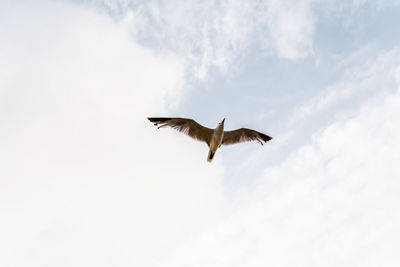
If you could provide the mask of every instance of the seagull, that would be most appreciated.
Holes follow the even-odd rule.
[[[262,145],[273,138],[272,137],[254,130],[243,128],[231,131],[224,131],[224,125],[225,117],[214,130],[203,126],[191,119],[185,118],[152,117],[147,119],[159,128],[158,129],[169,126],[174,129],[186,134],[194,139],[204,142],[209,146],[209,152],[207,158],[207,162],[211,162],[218,148],[222,145],[229,145],[249,141],[258,141]]]

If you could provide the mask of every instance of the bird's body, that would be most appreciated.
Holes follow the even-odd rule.
[[[207,159],[208,162],[211,162],[217,150],[221,145],[223,140],[224,132],[224,121],[223,121],[216,127],[218,128],[214,129],[211,137],[209,148],[209,153]]]
[[[224,131],[224,123],[225,119],[222,120],[214,130],[203,126],[191,119],[181,118],[150,117],[148,119],[160,128],[168,126],[179,131],[184,133],[197,140],[205,142],[209,146],[209,151],[207,161],[211,162],[217,150],[222,144],[227,145],[248,141],[252,141],[254,140],[260,142],[262,146],[264,141],[266,142],[272,139],[271,137],[262,133],[246,128],[242,128],[232,131]]]

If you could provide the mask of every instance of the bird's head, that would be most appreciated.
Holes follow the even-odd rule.
[[[225,118],[221,121],[220,125],[221,124],[224,124]]]

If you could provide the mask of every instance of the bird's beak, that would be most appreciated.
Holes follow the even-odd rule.
[[[224,123],[225,119],[226,118],[224,118],[221,123]]]

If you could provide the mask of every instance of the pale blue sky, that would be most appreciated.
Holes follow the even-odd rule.
[[[227,117],[226,127],[231,128],[244,126],[257,128],[269,133],[277,138],[282,134],[296,130],[295,136],[284,146],[278,151],[269,152],[267,147],[265,152],[258,160],[256,167],[260,171],[265,167],[280,161],[299,146],[310,143],[312,134],[333,122],[339,116],[357,110],[368,98],[372,98],[382,90],[394,91],[396,84],[389,84],[386,88],[381,88],[375,84],[339,101],[327,109],[306,117],[291,124],[288,123],[298,107],[307,103],[310,99],[324,92],[330,86],[334,85],[343,78],[344,72],[341,68],[342,60],[369,46],[369,50],[363,53],[366,59],[375,57],[376,53],[395,47],[400,43],[400,27],[395,26],[399,23],[400,5],[389,5],[378,8],[376,3],[367,2],[366,4],[352,11],[346,9],[335,11],[331,14],[317,13],[315,33],[313,37],[313,55],[300,59],[292,60],[281,58],[275,54],[263,56],[257,44],[253,44],[244,58],[235,62],[235,69],[233,73],[225,73],[213,72],[206,81],[198,81],[189,86],[188,91],[180,107],[176,112],[211,123],[216,122],[221,117]],[[232,175],[238,175],[237,179],[241,179],[249,173],[242,170],[233,170],[227,176],[228,183],[232,181]],[[237,166],[236,160],[240,160],[240,156],[232,156],[224,154],[231,166]],[[259,149],[254,145],[250,148],[241,147],[238,153],[251,153],[251,149]],[[254,175],[247,177],[246,182],[258,174],[256,170]]]
[[[356,266],[399,266],[400,212],[398,206],[400,193],[400,26],[400,3],[396,1],[273,0],[257,1],[159,1],[109,0],[9,1],[0,1],[0,237],[0,266],[7,266]],[[157,130],[146,120],[146,116],[176,116],[193,118],[208,127],[214,127],[225,117],[227,130],[247,126],[275,137],[262,147],[256,142],[220,148],[211,164],[206,163],[207,146],[170,129]]]

